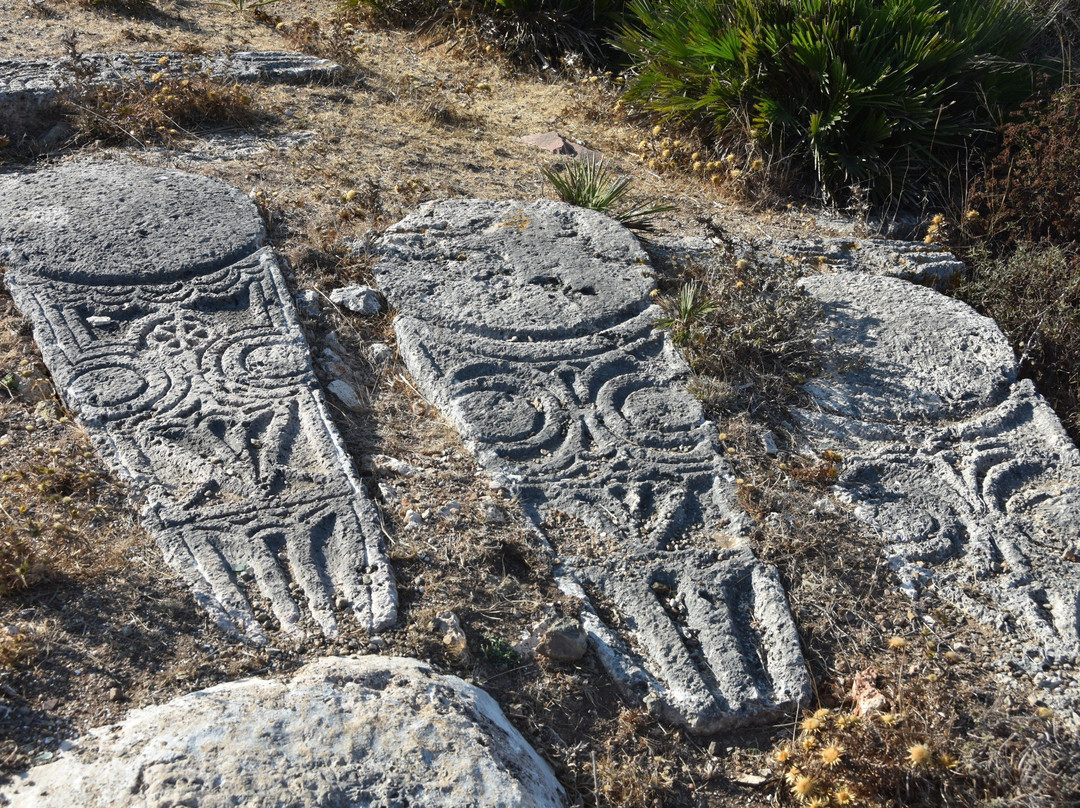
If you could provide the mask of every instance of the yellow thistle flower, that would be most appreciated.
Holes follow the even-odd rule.
[[[879,720],[886,726],[893,726],[899,722],[901,717],[898,713],[891,712],[881,713],[878,716]]]
[[[164,72],[160,71],[151,75],[150,79],[151,83],[158,83],[162,81],[164,77]]]
[[[730,164],[735,162],[737,158],[733,153],[729,153],[724,156],[724,161]]]
[[[785,772],[784,779],[790,784],[794,784],[802,775],[801,769],[793,766]]]
[[[803,751],[808,753],[817,745],[817,740],[812,736],[806,736],[800,739],[799,743]]]
[[[764,166],[764,162],[761,158],[757,158],[752,161],[751,165],[751,169],[755,171],[761,170]]]
[[[711,183],[715,185],[719,185],[722,181],[722,177],[718,174],[713,174],[710,178]]]
[[[701,171],[704,165],[699,161],[695,161],[692,166],[692,170],[696,172]]]
[[[817,783],[811,776],[805,775],[800,775],[794,781],[791,786],[791,791],[793,795],[802,801],[807,801],[817,788]]]
[[[912,745],[908,749],[908,762],[914,766],[925,766],[931,761],[931,753],[929,747],[925,744],[920,743]]]
[[[827,808],[828,804],[828,799],[823,797],[815,797],[807,803],[807,808]]]
[[[827,719],[832,715],[832,711],[828,708],[820,708],[813,713],[813,717],[823,721]]]
[[[662,129],[660,125],[657,125],[653,127],[652,133],[654,136],[658,136],[662,133]]]
[[[843,754],[843,748],[839,745],[834,743],[821,750],[820,755],[820,759],[823,764],[830,767],[837,765],[840,761]]]
[[[944,216],[938,212],[932,219],[932,224],[936,226],[940,226],[944,221]]]
[[[938,755],[938,762],[941,767],[945,769],[951,769],[958,765],[959,761],[958,757],[947,752],[944,752]]]
[[[774,758],[777,763],[784,764],[790,760],[791,755],[791,751],[790,747],[786,746],[777,750],[774,754]]]
[[[699,152],[695,152],[691,154],[691,160],[697,162],[700,158],[700,154]]]
[[[741,176],[742,172],[740,169],[734,168],[729,172],[732,179],[736,179]]]
[[[854,800],[854,795],[851,790],[845,786],[836,790],[831,796],[832,802],[838,806],[847,806],[853,804]]]
[[[969,210],[966,214],[966,219],[969,221],[975,221],[980,217],[980,213],[976,210]]]
[[[664,149],[661,154],[662,157],[666,159],[667,157],[668,159],[671,155],[671,150],[669,149]]]
[[[822,728],[823,722],[818,718],[814,716],[808,716],[801,722],[800,727],[804,733],[813,733]]]

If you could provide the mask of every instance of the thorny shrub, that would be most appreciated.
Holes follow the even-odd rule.
[[[332,15],[326,22],[321,22],[309,16],[305,16],[293,22],[277,22],[277,28],[283,32],[294,49],[301,52],[311,54],[337,62],[349,73],[354,73],[358,65],[358,57],[363,49],[363,33],[356,25],[359,21],[355,11]]]
[[[250,91],[236,83],[209,75],[193,62],[185,61],[179,65],[171,64],[168,56],[159,59],[159,70],[146,77],[126,78],[116,84],[97,83],[75,60],[76,68],[60,88],[64,105],[72,119],[77,138],[82,140],[97,139],[112,143],[159,141],[167,143],[191,135],[193,131],[215,126],[238,126],[252,123],[257,115]]]
[[[690,259],[673,261],[672,273],[682,285],[677,293],[659,296],[659,302],[667,315],[657,323],[670,331],[674,342],[683,347],[695,376],[690,387],[712,417],[747,410],[753,413],[790,402],[803,382],[818,369],[812,335],[818,312],[816,305],[796,285],[799,273],[736,257],[730,246],[719,261],[706,264]]]
[[[1001,144],[989,160],[984,174],[973,186],[969,204],[972,211],[965,225],[973,236],[986,238],[1003,245],[1048,238],[1060,243],[1080,241],[1080,85],[1072,85],[1022,104],[1022,109],[1000,128]]]
[[[862,671],[859,702],[849,695],[831,708],[825,707],[804,714],[793,728],[791,740],[774,748],[771,759],[777,803],[814,808],[829,806],[927,806],[984,804],[1035,805],[1049,804],[1031,791],[1030,772],[994,759],[990,749],[998,746],[1006,756],[1038,742],[1038,737],[1055,734],[1053,711],[1045,707],[1033,708],[1027,717],[1008,719],[1002,716],[983,727],[973,728],[957,691],[964,686],[964,657],[939,642],[928,629],[922,636],[892,637],[880,665]],[[1033,763],[1038,759],[1044,789],[1056,784],[1064,790],[1072,778],[1066,758],[1029,752]]]
[[[433,33],[452,36],[460,42],[488,50],[496,48],[520,63],[548,66],[571,54],[581,56],[591,63],[599,64],[605,61],[605,40],[622,19],[624,0],[465,0],[450,3],[443,0],[345,0],[349,7],[367,6],[379,20],[395,25],[413,27]]]

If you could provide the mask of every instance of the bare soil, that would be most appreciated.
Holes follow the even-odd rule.
[[[0,537],[16,555],[0,556],[0,698],[0,772],[10,774],[52,757],[61,740],[123,717],[127,710],[242,676],[282,674],[319,655],[364,652],[416,656],[485,687],[554,767],[572,802],[587,805],[738,806],[793,799],[773,753],[800,735],[797,716],[713,737],[694,737],[660,724],[622,700],[591,655],[573,666],[518,658],[510,648],[543,616],[576,611],[552,582],[552,560],[513,503],[493,492],[454,432],[415,390],[399,363],[379,369],[366,358],[371,341],[394,342],[389,315],[362,319],[324,302],[321,316],[303,320],[315,355],[333,333],[348,347],[348,379],[364,393],[364,412],[336,412],[338,425],[368,485],[384,484],[381,505],[399,585],[400,626],[376,639],[346,626],[341,637],[256,648],[222,635],[196,607],[138,523],[139,501],[106,468],[54,394],[27,325],[0,291],[0,376],[14,372],[18,389],[0,391]],[[2,155],[14,166],[97,159],[172,166],[221,178],[249,192],[263,211],[294,288],[322,290],[369,279],[369,261],[351,254],[346,243],[372,236],[426,200],[455,197],[532,198],[549,195],[537,169],[558,160],[518,141],[521,136],[552,130],[601,152],[618,171],[633,177],[635,193],[674,205],[659,229],[675,235],[737,234],[747,238],[850,234],[859,224],[825,211],[767,205],[755,188],[717,187],[689,169],[692,135],[680,167],[655,171],[639,156],[655,150],[652,124],[618,110],[615,78],[570,67],[559,73],[516,69],[494,50],[377,27],[325,0],[284,0],[255,14],[195,1],[163,0],[147,14],[134,16],[63,0],[0,0],[0,56],[60,57],[75,42],[79,51],[307,49],[342,62],[348,74],[333,86],[262,86],[251,89],[255,123],[111,145],[75,133],[50,153]],[[1074,737],[1058,718],[1037,713],[1038,695],[1024,678],[1002,673],[996,639],[958,614],[901,597],[881,558],[880,545],[831,499],[813,460],[763,454],[754,420],[744,414],[719,423],[741,479],[744,504],[759,523],[754,549],[781,571],[815,679],[815,705],[850,715],[852,677],[875,666],[879,685],[911,729],[875,747],[851,733],[844,778],[863,777],[865,804],[1066,805],[1078,795]],[[903,759],[920,737],[960,758],[956,767],[929,775]],[[377,477],[368,459],[386,454],[418,467],[415,477]],[[465,650],[446,644],[439,614],[456,614],[468,637]],[[404,512],[431,512],[422,532],[404,529]],[[507,524],[489,524],[481,514],[493,502],[511,514]],[[454,501],[460,512],[442,519],[437,511]],[[893,637],[905,638],[904,648],[887,650]]]

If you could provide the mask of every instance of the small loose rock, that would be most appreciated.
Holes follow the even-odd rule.
[[[333,290],[330,295],[330,300],[352,312],[364,315],[375,315],[382,309],[382,303],[378,291],[369,286],[355,285]]]
[[[347,408],[351,410],[357,410],[361,409],[361,403],[355,390],[347,383],[340,379],[335,379],[326,388]]]
[[[318,316],[320,312],[318,291],[307,289],[297,293],[296,298],[296,305],[302,315],[313,318]]]

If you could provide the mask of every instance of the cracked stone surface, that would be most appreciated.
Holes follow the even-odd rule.
[[[396,592],[375,506],[357,477],[329,415],[290,296],[254,204],[240,191],[219,181],[169,170],[104,164],[73,165],[0,177],[0,262],[7,267],[5,282],[28,320],[59,394],[88,430],[101,454],[145,495],[144,522],[176,569],[224,629],[239,629],[258,642],[266,638],[246,592],[257,588],[285,632],[303,630],[302,599],[323,633],[336,633],[338,600],[346,602],[360,624],[372,632],[390,626],[396,617]]]
[[[436,675],[427,665],[412,659],[373,657],[325,658],[304,666],[288,680],[251,679],[220,685],[130,713],[121,723],[96,729],[61,751],[57,760],[34,768],[0,790],[13,808],[67,808],[76,793],[83,808],[136,808],[197,805],[201,808],[277,808],[346,808],[350,806],[489,806],[501,808],[557,808],[563,804],[562,790],[550,768],[510,724],[490,695],[456,677]]]
[[[1028,380],[1017,380],[1017,366],[1008,341],[997,326],[959,301],[895,278],[850,274],[807,277],[801,284],[821,303],[826,319],[819,337],[835,341],[827,373],[805,385],[815,405],[798,413],[798,427],[816,449],[840,449],[846,454],[837,490],[855,505],[855,514],[881,533],[891,563],[909,594],[936,593],[976,618],[1019,640],[1029,663],[1074,661],[1080,653],[1080,455],[1052,410]]]
[[[127,54],[92,53],[82,55],[79,68],[87,73],[90,84],[115,84],[136,79],[146,80],[154,73],[163,71],[181,75],[184,66],[220,77],[246,82],[260,81],[290,83],[301,83],[331,80],[341,72],[340,66],[327,60],[299,53],[277,52],[245,52],[208,56],[169,52],[146,52]],[[14,137],[27,133],[38,136],[48,125],[42,125],[42,118],[55,112],[60,99],[59,87],[73,78],[75,65],[69,57],[53,59],[0,59],[0,132]]]
[[[817,239],[795,243],[775,243],[770,254],[776,258],[816,263],[830,271],[890,276],[929,286],[942,287],[965,268],[962,262],[940,245],[919,242],[873,239]]]
[[[535,526],[560,513],[577,517],[612,548],[609,556],[586,558],[560,553],[562,585],[603,609],[586,608],[585,625],[607,668],[624,688],[650,704],[664,717],[701,733],[784,710],[808,695],[808,682],[795,629],[776,573],[756,560],[743,539],[749,519],[736,505],[734,475],[718,449],[716,430],[683,384],[689,368],[664,334],[653,327],[661,312],[648,298],[654,286],[647,257],[631,233],[601,214],[554,202],[520,203],[470,200],[428,204],[383,234],[375,277],[398,315],[395,324],[401,355],[422,391],[442,409],[495,480],[515,491]],[[609,608],[620,617],[621,631],[604,623],[598,615]]]

